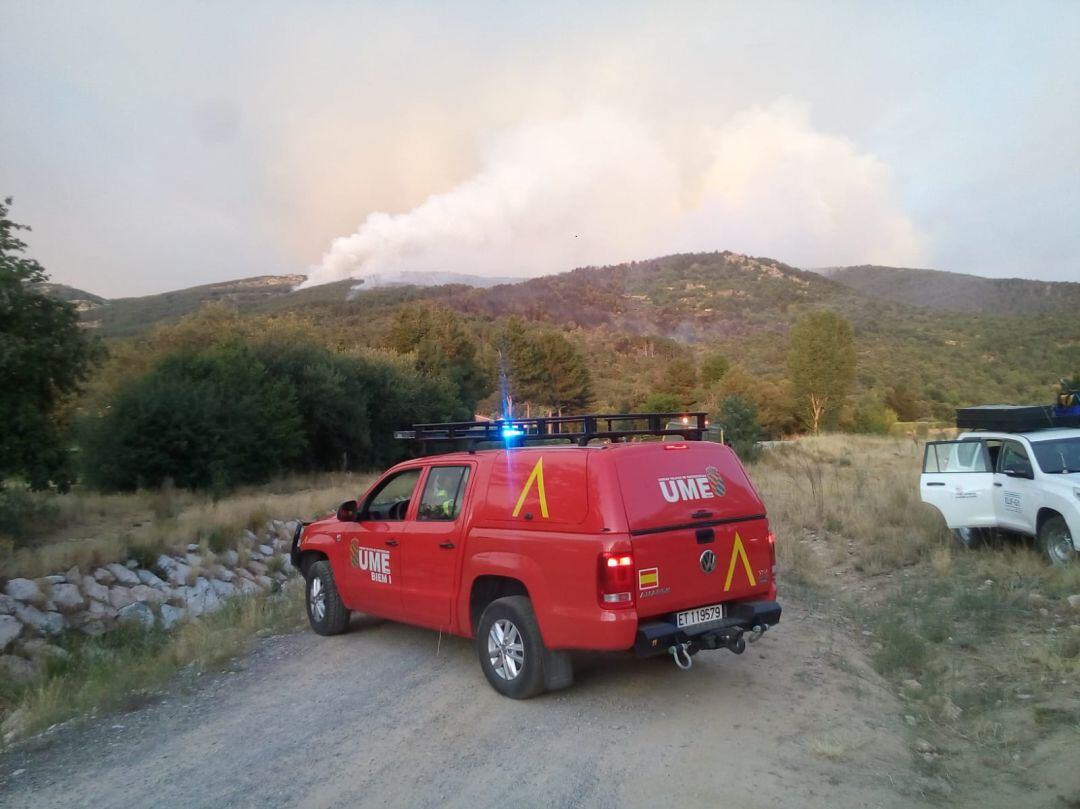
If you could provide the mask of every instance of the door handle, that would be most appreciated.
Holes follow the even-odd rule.
[[[993,486],[994,485],[996,487],[1003,487],[1003,483],[999,482],[994,482]]]
[[[942,487],[946,485],[944,482],[927,482],[925,485],[928,487],[935,486]]]
[[[452,542],[449,541],[439,542],[439,547],[445,549],[453,549],[456,545]]]
[[[394,547],[398,546],[399,542],[395,539],[389,539],[385,541],[386,546],[390,547]]]
[[[691,519],[702,519],[707,518],[712,516],[712,512],[708,510],[702,510],[695,511],[691,515]]]

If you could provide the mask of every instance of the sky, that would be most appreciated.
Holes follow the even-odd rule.
[[[263,274],[306,273],[309,284],[403,270],[527,276],[688,251],[734,250],[807,268],[868,263],[924,267],[989,276],[1080,281],[1080,3],[782,2],[407,3],[234,1],[53,3],[0,0],[0,197],[14,196],[11,218],[33,226],[26,241],[56,281],[115,298]]]

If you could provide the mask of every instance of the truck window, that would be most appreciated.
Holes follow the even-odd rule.
[[[385,480],[368,499],[361,515],[360,520],[395,521],[403,521],[420,475],[420,469],[410,469],[399,473]]]
[[[1005,441],[1003,446],[999,462],[999,471],[1004,472],[1009,471],[1029,476],[1032,474],[1032,465],[1023,446],[1019,443],[1014,441]]]
[[[1067,438],[1055,440],[1032,442],[1032,448],[1040,468],[1045,474],[1063,474],[1080,472],[1080,438]]]
[[[431,467],[423,492],[420,504],[418,519],[426,521],[453,521],[460,513],[469,472],[469,466]]]
[[[993,471],[993,467],[985,447],[982,441],[953,441],[928,443],[924,460],[924,473],[969,473]]]

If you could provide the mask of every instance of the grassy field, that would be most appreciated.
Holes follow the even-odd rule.
[[[32,496],[27,505],[31,525],[18,536],[5,536],[0,528],[0,567],[6,577],[36,577],[66,570],[77,564],[84,571],[101,564],[133,558],[152,558],[165,549],[181,549],[194,542],[217,552],[233,544],[246,528],[262,528],[268,520],[299,518],[309,521],[330,513],[343,501],[356,498],[370,485],[373,476],[356,474],[325,474],[282,478],[264,486],[239,490],[220,500],[207,495],[166,488],[156,492],[140,492],[128,495],[105,495],[76,491],[66,495]]]
[[[781,589],[797,593],[816,616],[865,641],[872,666],[894,686],[905,708],[899,719],[910,727],[916,765],[939,776],[945,787],[994,771],[1038,787],[1047,772],[1062,771],[1080,738],[1080,612],[1069,608],[1066,596],[1080,592],[1080,568],[1052,569],[1029,543],[1014,538],[977,551],[966,551],[952,538],[936,511],[920,502],[918,485],[922,448],[910,439],[870,438],[835,435],[801,440],[769,450],[749,472],[764,496],[777,535]]]

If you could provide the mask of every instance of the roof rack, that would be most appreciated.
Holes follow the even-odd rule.
[[[1080,407],[1041,406],[1037,405],[1022,406],[1012,405],[986,405],[956,409],[956,423],[958,428],[1004,432],[1025,432],[1044,429],[1071,427],[1080,427]]]
[[[658,437],[677,436],[687,440],[701,440],[708,429],[705,412],[649,412],[640,413],[592,414],[424,424],[415,424],[413,430],[394,432],[394,438],[419,441],[424,455],[429,443],[464,442],[471,451],[477,443],[493,442],[508,446],[565,440],[584,447],[597,438],[620,441],[628,438],[650,436]]]

